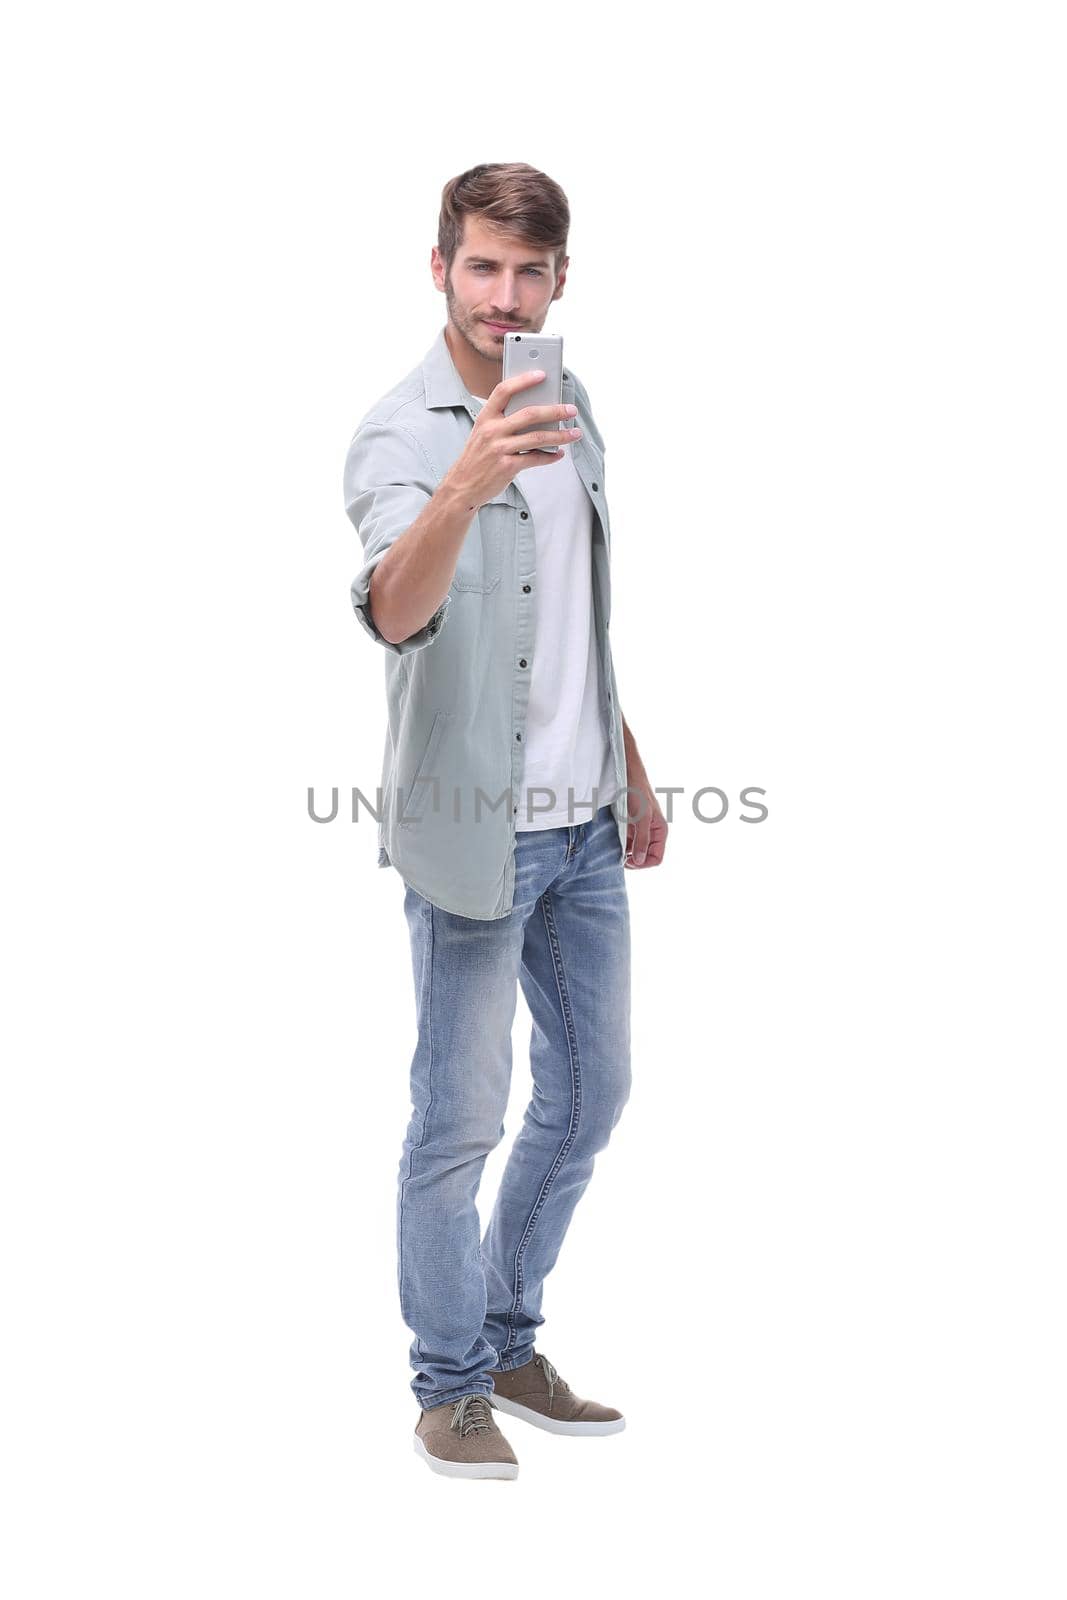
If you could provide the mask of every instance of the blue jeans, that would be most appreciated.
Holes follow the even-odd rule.
[[[490,1368],[513,1369],[532,1358],[545,1277],[554,1265],[573,1212],[592,1175],[595,1154],[606,1145],[630,1092],[630,933],[627,889],[617,822],[608,804],[583,823],[517,833],[514,908],[502,918],[482,921],[443,911],[406,885],[404,905],[411,941],[419,1035],[411,1066],[412,1112],[400,1165],[397,1213],[398,1281],[403,1319],[415,1336],[411,1347],[412,1389],[423,1409],[493,1390]],[[504,1169],[492,1217],[482,1239],[476,1197],[486,1157],[503,1137],[512,1066],[511,1034],[519,981],[534,1023],[529,1047],[534,1092]]]

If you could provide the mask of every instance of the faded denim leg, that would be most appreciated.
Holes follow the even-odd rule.
[[[609,805],[583,826],[557,830],[568,843],[563,866],[542,891],[525,926],[519,979],[532,1016],[531,1059],[534,1092],[506,1165],[482,1248],[487,1294],[484,1340],[498,1352],[497,1366],[509,1371],[532,1358],[536,1330],[544,1323],[541,1312],[543,1281],[554,1265],[575,1208],[593,1173],[595,1155],[606,1146],[630,1093],[630,920],[622,851],[615,818]]]
[[[517,832],[514,909],[499,920],[472,919],[440,910],[407,885],[404,903],[411,939],[419,1035],[411,1065],[412,1112],[400,1162],[397,1206],[398,1282],[403,1319],[414,1335],[410,1350],[413,1391],[423,1409],[457,1400],[466,1393],[492,1393],[491,1368],[520,1364],[540,1321],[541,1282],[557,1256],[570,1216],[629,1091],[629,921],[618,829],[610,805],[585,824]],[[486,1158],[502,1139],[512,1070],[511,1032],[520,980],[534,1019],[531,1055],[535,1095],[502,1178],[501,1191],[483,1248],[476,1199]]]
[[[465,1394],[494,1392],[488,1370],[497,1364],[497,1351],[482,1333],[486,1310],[486,1287],[480,1252],[480,1220],[475,1202],[486,1158],[503,1137],[512,1066],[512,1034],[525,925],[542,890],[565,862],[567,828],[517,834],[515,895],[512,912],[499,919],[474,919],[441,910],[408,885],[403,903],[410,933],[419,1037],[410,1067],[412,1110],[400,1164],[397,1204],[398,1282],[403,1320],[415,1336],[410,1348],[413,1391],[423,1409],[456,1400]]]

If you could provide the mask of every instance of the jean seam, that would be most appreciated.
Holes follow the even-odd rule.
[[[422,1145],[433,1102],[433,1042],[432,1009],[435,940],[434,906],[427,900],[430,928],[429,948],[427,958],[427,975],[424,983],[426,1028],[428,1044],[427,1083],[427,1103],[420,1127],[418,1144],[412,1146],[408,1159],[408,1169],[400,1191],[399,1241],[399,1291],[402,1305],[404,1300],[404,1284],[403,1273],[404,1201],[407,1183],[411,1180],[415,1153]],[[421,1357],[424,1353],[416,1331],[416,1352]]]
[[[551,913],[551,892],[547,889],[539,899],[553,961],[568,1046],[568,1054],[571,1066],[572,1098],[571,1122],[566,1136],[541,1187],[516,1249],[513,1303],[506,1316],[508,1335],[503,1351],[498,1353],[498,1366],[507,1371],[503,1359],[514,1345],[515,1327],[514,1318],[521,1309],[524,1286],[522,1260],[535,1225],[546,1202],[553,1183],[575,1141],[581,1117],[581,1071],[566,976],[555,923]]]
[[[527,1364],[533,1358],[527,1354],[521,1361],[517,1359],[506,1363],[502,1361],[498,1361],[498,1368],[502,1371],[510,1371]]]

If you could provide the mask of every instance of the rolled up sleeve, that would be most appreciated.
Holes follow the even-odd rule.
[[[452,598],[449,593],[423,627],[396,644],[384,638],[376,627],[370,610],[370,582],[372,573],[398,538],[408,529],[431,499],[437,483],[433,467],[414,434],[396,423],[361,423],[350,444],[344,471],[345,510],[360,536],[365,561],[351,584],[351,599],[357,618],[370,636],[389,650],[402,655],[430,644],[439,634]]]

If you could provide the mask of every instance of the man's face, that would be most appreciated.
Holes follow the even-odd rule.
[[[505,331],[541,331],[551,302],[561,296],[569,258],[565,259],[558,276],[554,275],[554,251],[541,249],[487,227],[479,218],[464,218],[464,237],[452,263],[448,273],[435,246],[431,262],[435,281],[445,292],[449,318],[472,352],[499,368],[502,364]]]

